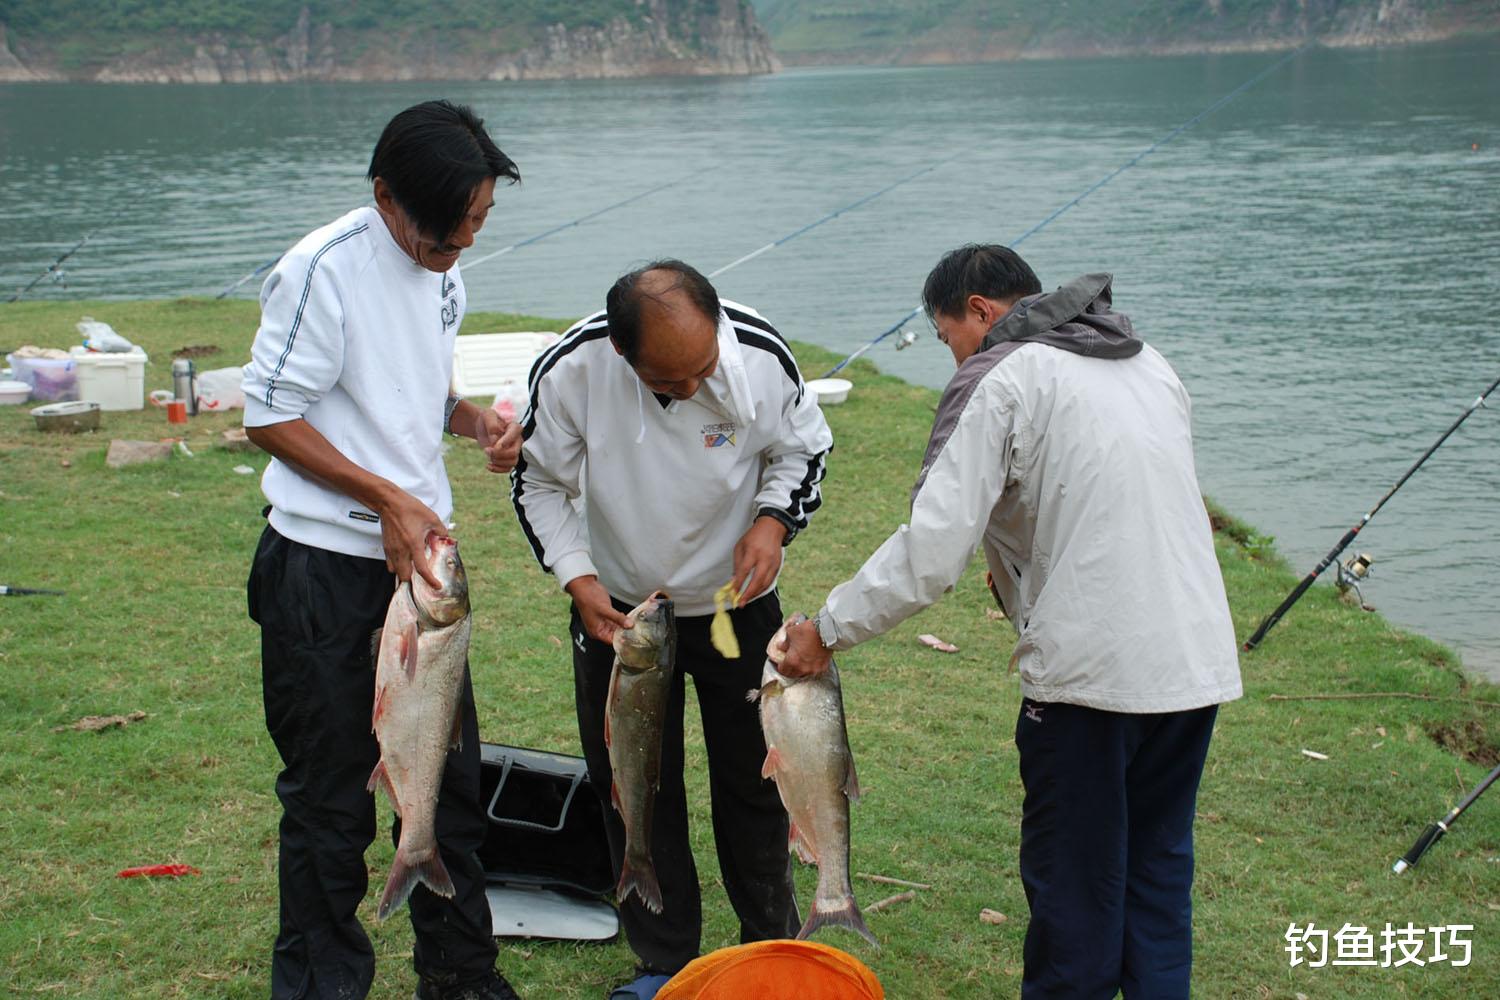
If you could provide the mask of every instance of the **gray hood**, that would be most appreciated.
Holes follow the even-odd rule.
[[[1072,280],[1051,293],[1042,293],[1023,298],[990,329],[979,348],[979,354],[1005,343],[1042,343],[1084,356],[1114,359],[1132,357],[1142,349],[1142,342],[1135,336],[1128,316],[1111,311],[1111,273],[1092,273]]]

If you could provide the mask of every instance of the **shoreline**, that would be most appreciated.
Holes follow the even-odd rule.
[[[0,409],[0,583],[67,590],[67,596],[8,598],[0,614],[0,761],[13,779],[0,785],[0,811],[12,820],[13,860],[0,962],[18,991],[152,998],[259,995],[277,922],[275,755],[260,707],[259,633],[246,616],[244,575],[263,523],[256,471],[266,456],[223,451],[217,435],[238,423],[238,411],[202,414],[175,433],[157,408],[106,413],[102,432],[79,436],[38,433],[22,405]],[[1479,805],[1409,874],[1391,876],[1390,863],[1499,761],[1500,687],[1464,678],[1450,649],[1312,590],[1241,665],[1246,695],[1221,707],[1197,806],[1194,991],[1203,996],[1498,995],[1500,912],[1493,875],[1500,837],[1491,799]],[[986,1000],[1018,991],[1027,908],[1016,864],[1022,803],[1012,733],[1020,706],[1017,680],[1004,669],[1015,630],[992,611],[981,567],[972,565],[951,593],[919,616],[840,658],[849,731],[865,796],[852,812],[851,868],[930,884],[910,905],[869,915],[881,950],[835,930],[819,938],[866,961],[892,998]],[[492,742],[577,754],[566,595],[536,566],[503,487],[460,442],[445,457],[476,610],[470,659],[482,738]],[[793,544],[781,589],[784,612],[810,609],[902,520],[938,394],[857,360],[849,368],[856,390],[826,413],[836,438],[820,512]],[[169,386],[171,353],[198,346],[200,371],[231,365],[247,353],[259,313],[255,301],[195,299],[13,303],[0,308],[0,344],[70,345],[85,311],[147,350],[146,391]],[[1288,926],[1370,927],[1379,963],[1381,928],[1407,922],[1468,927],[1473,962],[1394,968],[1288,966]],[[633,967],[629,947],[501,939],[499,966],[521,994],[583,1000]],[[1246,634],[1297,578],[1229,517],[1214,536],[1238,637]],[[701,724],[689,709],[685,726],[694,851],[704,872],[704,951],[738,941],[739,924],[715,879]],[[371,1000],[411,997],[409,923],[376,923],[370,898],[359,911],[379,958]],[[183,435],[192,450],[155,465],[110,470],[102,459],[110,437],[158,438]],[[193,863],[202,877],[153,881],[112,877],[120,867],[145,861]],[[563,322],[475,311],[463,332],[556,328]],[[139,711],[146,719],[97,734],[67,730],[81,716]],[[803,375],[827,369],[835,352],[794,342]],[[373,871],[386,871],[394,848],[379,835],[366,856]],[[812,898],[817,872],[797,865],[798,901]],[[918,643],[930,631],[960,647],[945,655]],[[984,907],[1010,915],[998,926],[978,919]]]

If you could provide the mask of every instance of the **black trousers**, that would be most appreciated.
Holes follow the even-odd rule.
[[[1218,707],[1159,714],[1121,714],[1062,703],[1039,703],[1024,698],[1015,733],[1025,794],[1021,832],[1020,871],[1031,914],[1024,945],[1023,999],[1111,1000],[1121,991],[1126,1000],[1188,1000],[1192,950],[1191,897],[1195,800]]]
[[[788,848],[789,821],[772,780],[760,778],[766,750],[757,709],[745,696],[759,684],[766,645],[782,622],[779,602],[774,592],[730,613],[743,656],[725,660],[708,639],[711,616],[678,618],[677,673],[672,684],[663,737],[660,787],[656,795],[651,852],[663,894],[663,913],[651,914],[634,894],[619,910],[627,939],[644,968],[672,975],[699,955],[701,940],[701,901],[697,872],[689,840],[683,746],[684,674],[692,675],[702,718],[709,772],[713,826],[719,865],[730,901],[741,923],[740,942],[792,937],[800,930]],[[575,607],[571,625],[579,731],[591,780],[601,789],[611,788],[611,769],[603,737],[605,708],[614,656],[611,647],[587,635]],[[620,872],[624,849],[624,823],[614,808],[606,808],[607,832],[615,873]]]
[[[293,542],[267,526],[260,541],[248,581],[249,613],[262,628],[262,674],[266,724],[283,762],[275,787],[283,807],[279,857],[280,927],[272,959],[272,998],[365,998],[375,967],[373,948],[355,913],[368,888],[364,853],[376,833],[376,807],[366,785],[380,754],[371,726],[374,685],[372,632],[382,626],[395,581],[382,561],[353,557]],[[462,704],[462,748],[449,752],[438,800],[436,827],[442,857],[457,892],[449,901],[418,885],[408,900],[415,934],[414,967],[421,977],[451,984],[487,975],[496,957],[483,872],[476,855],[487,827],[479,799],[479,741],[472,685],[466,671]],[[391,834],[399,840],[399,820]]]

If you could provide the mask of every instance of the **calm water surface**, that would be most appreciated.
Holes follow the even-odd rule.
[[[616,274],[650,257],[673,254],[711,271],[927,166],[937,168],[723,275],[722,293],[757,306],[789,335],[848,352],[914,307],[923,275],[943,251],[969,240],[1009,242],[1274,60],[1276,54],[902,69],[807,69],[764,78],[611,82],[174,87],[0,86],[0,288],[7,296],[87,232],[103,227],[66,266],[67,285],[39,285],[32,298],[212,295],[317,226],[368,198],[363,174],[377,131],[396,110],[433,95],[473,103],[526,177],[522,187],[504,191],[470,260],[676,178],[674,186],[466,272],[472,306],[571,317],[597,308]],[[1116,303],[1175,364],[1192,393],[1203,489],[1270,536],[1300,570],[1310,568],[1500,371],[1500,337],[1494,320],[1500,241],[1500,40],[1386,50],[1304,53],[1026,240],[1021,249],[1049,287],[1089,269],[1114,271]],[[1354,547],[1377,558],[1365,596],[1392,619],[1454,644],[1470,668],[1500,678],[1500,400],[1468,421],[1372,522]],[[947,351],[926,333],[909,351],[880,345],[870,355],[884,370],[939,386],[952,370]]]

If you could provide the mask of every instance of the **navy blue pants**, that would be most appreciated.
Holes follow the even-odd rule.
[[[365,851],[376,835],[376,805],[365,785],[381,753],[371,729],[374,687],[371,633],[382,626],[395,581],[382,560],[361,559],[293,542],[267,526],[260,541],[248,583],[249,615],[262,627],[262,677],[266,725],[284,764],[275,785],[282,808],[279,855],[280,925],[272,957],[272,997],[278,1000],[366,997],[374,975],[376,955],[355,911],[368,890]],[[441,898],[419,883],[407,902],[415,936],[413,964],[419,976],[444,985],[482,977],[492,970],[498,949],[492,937],[484,874],[476,855],[487,826],[479,796],[480,757],[476,712],[470,679],[466,671],[462,703],[462,748],[447,755],[435,822],[441,855],[457,891],[454,900]],[[399,840],[399,821],[391,834]]]
[[[1218,706],[1165,714],[1120,714],[1060,703],[1039,703],[1024,698],[1015,731],[1024,791],[1020,869],[1031,915],[1024,946],[1023,999],[1111,1000],[1121,991],[1127,1000],[1184,1000],[1189,996],[1192,946],[1191,903],[1194,803]]]

